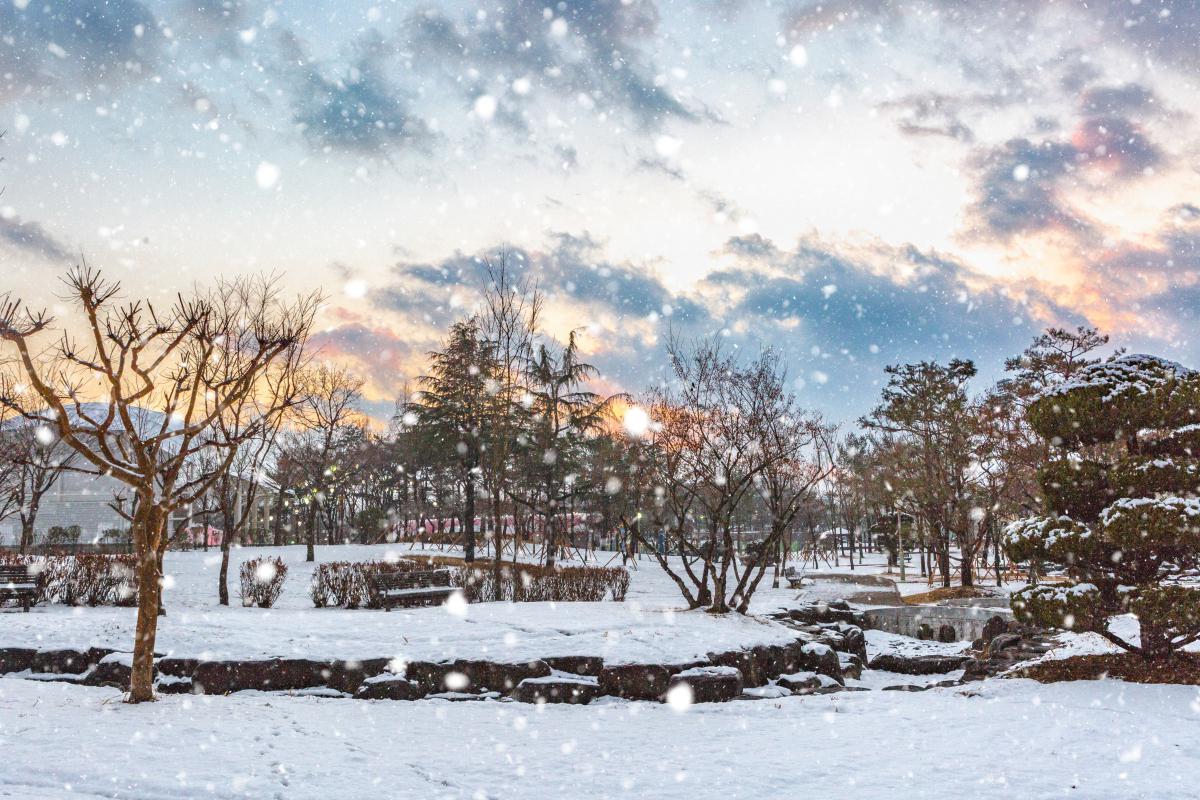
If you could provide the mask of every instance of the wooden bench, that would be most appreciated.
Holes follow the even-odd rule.
[[[6,599],[11,598],[20,600],[24,612],[28,612],[32,603],[36,600],[38,587],[36,579],[25,565],[0,565],[0,599]]]
[[[442,602],[456,590],[450,586],[450,571],[442,570],[385,572],[372,575],[369,579],[372,585],[372,594],[379,605],[389,612],[393,606],[421,606],[432,605]]]
[[[783,576],[792,589],[799,589],[803,587],[805,581],[808,577],[798,572],[795,567],[786,567],[783,572]]]

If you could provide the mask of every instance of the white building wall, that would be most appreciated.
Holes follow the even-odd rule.
[[[100,537],[104,531],[112,528],[127,529],[129,524],[109,505],[118,494],[128,495],[127,488],[118,480],[105,476],[95,476],[77,473],[65,473],[42,499],[35,525],[35,538],[40,541],[51,527],[79,525],[81,530],[80,542],[90,542]],[[15,544],[19,542],[20,519],[16,514],[0,522],[0,544]]]

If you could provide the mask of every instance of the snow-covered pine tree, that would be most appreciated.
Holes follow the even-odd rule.
[[[1047,515],[1013,522],[1007,529],[1008,551],[1015,560],[1037,559],[1062,565],[1072,583],[1031,587],[1014,594],[1012,604],[1018,618],[1044,625],[1098,633],[1122,648],[1151,660],[1165,659],[1200,637],[1200,446],[1200,373],[1158,357],[1134,354],[1089,366],[1068,382],[1048,389],[1029,407],[1029,423],[1059,457],[1046,463],[1040,471]],[[1108,630],[1112,616],[1133,613],[1140,623],[1140,643]]]

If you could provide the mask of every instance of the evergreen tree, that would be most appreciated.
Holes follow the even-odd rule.
[[[454,460],[463,494],[462,522],[464,535],[464,559],[469,562],[474,560],[476,543],[475,510],[482,458],[486,448],[485,433],[496,388],[494,347],[481,337],[478,319],[471,318],[452,325],[446,344],[441,350],[430,353],[430,373],[420,378],[421,396],[412,408],[420,422],[426,424],[443,452]]]
[[[1126,650],[1152,660],[1164,659],[1200,638],[1200,591],[1193,581],[1200,567],[1200,425],[1196,425],[1200,395],[1200,374],[1154,356],[1130,355],[1082,368],[1073,379],[1044,391],[1029,407],[1029,422],[1053,446],[1055,456],[1040,469],[1047,515],[1015,521],[1006,530],[1010,555],[1016,560],[1039,559],[1063,565],[1073,584],[1030,587],[1013,596],[1013,608],[1019,617],[1036,623],[1097,633]],[[1109,630],[1110,618],[1127,612],[1138,616],[1141,639],[1136,643]]]

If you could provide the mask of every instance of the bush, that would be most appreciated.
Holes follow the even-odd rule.
[[[244,607],[272,608],[281,595],[288,570],[287,566],[279,557],[262,557],[243,562],[240,568],[240,597]]]
[[[565,602],[599,602],[610,596],[614,601],[624,601],[630,582],[630,575],[624,568],[560,567],[549,568],[536,565],[493,563],[460,567],[452,574],[452,584],[462,589],[469,602],[488,602],[495,601],[528,602],[550,601]]]
[[[49,529],[45,539],[45,543],[52,546],[59,545],[77,545],[81,536],[82,531],[79,525],[73,525],[65,527],[59,526],[54,526]]]
[[[315,607],[372,608],[382,607],[373,593],[373,586],[368,577],[372,574],[413,570],[419,567],[414,562],[406,561],[388,562],[375,561],[371,562],[330,562],[320,564],[315,571],[310,591]]]
[[[37,578],[38,592],[34,602],[57,602],[68,605],[98,606],[103,605],[131,606],[136,604],[136,575],[137,557],[132,555],[108,555],[92,554],[72,556],[27,556],[11,555],[3,557],[4,564],[25,564]]]
[[[548,568],[536,565],[478,562],[472,565],[423,559],[392,562],[332,562],[320,564],[314,574],[311,593],[315,607],[378,608],[382,605],[373,594],[371,576],[381,572],[424,571],[450,564],[451,585],[461,589],[468,602],[602,601],[610,597],[615,601],[624,601],[630,584],[630,574],[623,568],[569,567]]]

